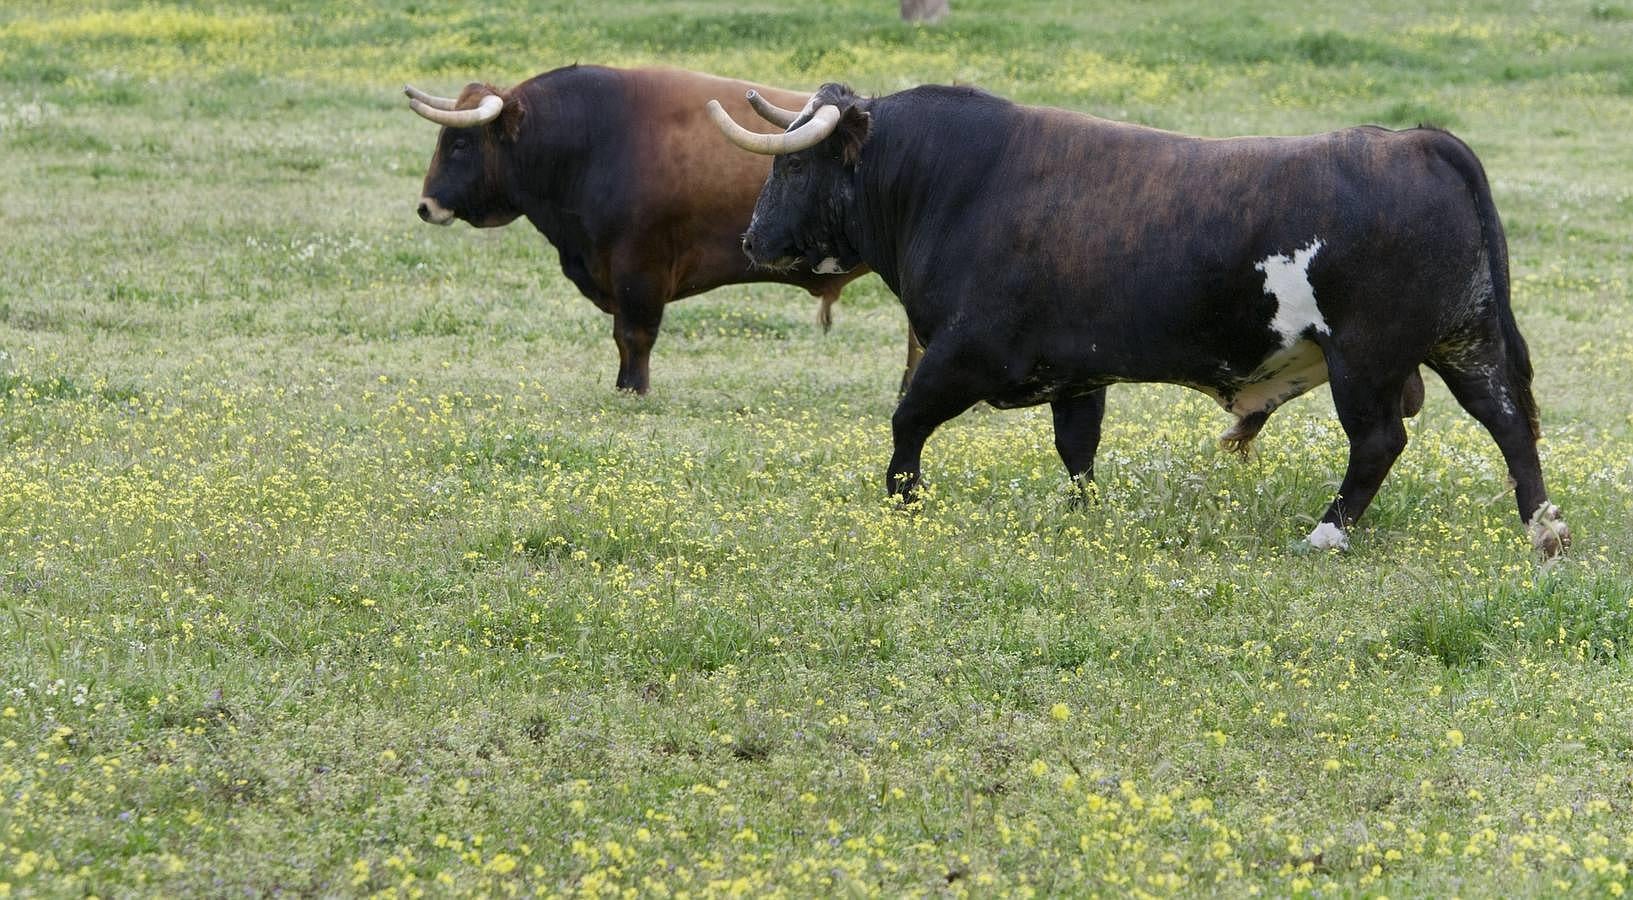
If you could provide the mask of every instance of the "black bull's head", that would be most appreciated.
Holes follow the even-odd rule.
[[[749,102],[763,118],[788,129],[782,134],[760,134],[737,125],[716,100],[709,103],[709,114],[728,139],[743,150],[777,157],[757,202],[742,244],[753,264],[766,268],[790,268],[803,263],[819,273],[841,273],[861,265],[860,256],[845,238],[841,215],[854,196],[854,174],[871,124],[864,102],[844,85],[825,84],[799,112],[774,107],[750,91]]]
[[[523,112],[519,100],[499,93],[486,85],[470,84],[458,98],[436,97],[406,85],[404,91],[410,99],[410,106],[418,115],[443,127],[427,172],[417,210],[421,220],[438,225],[450,224],[457,218],[479,227],[500,226],[513,220],[517,214],[505,200],[502,158],[505,146],[513,141]]]

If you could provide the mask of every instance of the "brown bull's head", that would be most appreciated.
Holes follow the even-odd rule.
[[[428,167],[418,207],[419,218],[432,224],[447,225],[457,218],[481,228],[507,224],[520,214],[508,201],[503,160],[517,134],[524,112],[520,97],[498,91],[487,85],[472,83],[456,99],[433,96],[406,85],[404,89],[411,109],[422,117],[442,126],[435,152]]]
[[[736,124],[716,100],[708,104],[709,113],[729,141],[748,151],[777,157],[756,204],[742,247],[756,266],[785,269],[803,262],[820,273],[840,273],[854,268],[863,262],[845,238],[842,224],[855,193],[854,174],[871,125],[864,103],[848,87],[827,83],[798,113],[773,106],[751,92],[747,99],[761,116],[788,129],[782,134],[759,134]]]

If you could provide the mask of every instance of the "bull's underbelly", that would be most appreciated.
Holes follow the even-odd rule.
[[[1208,394],[1225,410],[1241,419],[1269,413],[1288,401],[1326,382],[1328,373],[1324,355],[1317,344],[1309,340],[1301,340],[1275,351],[1248,373],[1234,373],[1223,367],[1216,378],[1202,383],[1180,375],[1164,376],[1155,372],[1132,376],[1127,373],[1112,371],[1085,376],[1067,376],[1058,368],[1042,364],[985,399],[990,405],[1003,409],[1026,407],[1086,394],[1111,383],[1126,382],[1167,382],[1183,384]]]
[[[1094,378],[1086,379],[1063,374],[1062,370],[1047,364],[1038,364],[1021,378],[999,389],[985,399],[991,406],[1002,409],[1023,408],[1088,393],[1120,378]]]
[[[1225,377],[1220,384],[1196,386],[1213,397],[1226,411],[1240,417],[1271,412],[1284,403],[1328,381],[1328,371],[1324,355],[1317,344],[1308,340],[1300,340],[1271,354],[1252,371],[1239,379]]]

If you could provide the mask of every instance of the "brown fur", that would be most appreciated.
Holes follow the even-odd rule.
[[[621,355],[617,386],[643,394],[648,388],[648,361],[666,303],[728,284],[764,282],[795,284],[820,297],[818,317],[825,327],[831,320],[830,308],[843,286],[868,270],[821,276],[806,268],[783,270],[750,268],[740,242],[771,166],[771,158],[736,149],[724,142],[706,112],[707,101],[717,99],[744,126],[764,134],[783,130],[755,114],[744,98],[749,88],[783,108],[802,108],[808,94],[677,69],[616,69],[573,65],[507,88],[472,82],[459,95],[457,108],[472,109],[491,93],[507,100],[499,118],[481,130],[481,178],[488,207],[455,212],[479,228],[503,225],[524,213],[561,253],[564,272],[589,299],[614,317],[613,334]],[[441,143],[428,171],[424,193],[430,196],[444,168]],[[550,179],[561,164],[588,181],[570,182],[558,194]],[[561,121],[578,124],[559,134],[549,133]],[[540,155],[547,145],[556,156]]]
[[[749,271],[736,278],[729,274],[745,268],[739,241],[771,165],[771,158],[738,150],[722,141],[705,111],[708,100],[717,99],[744,126],[766,134],[781,130],[756,115],[743,97],[750,87],[778,106],[800,108],[808,97],[796,92],[696,73],[665,69],[644,69],[625,72],[626,95],[633,115],[654,125],[637,133],[635,154],[643,163],[633,174],[639,181],[652,242],[675,249],[668,285],[677,299],[698,292],[706,282],[729,283],[756,280]],[[861,275],[825,276],[808,275],[796,280],[818,296]],[[700,241],[697,235],[713,235]]]

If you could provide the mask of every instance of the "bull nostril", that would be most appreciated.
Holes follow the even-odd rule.
[[[431,214],[430,209],[427,203],[422,200],[418,205],[417,210],[419,217],[424,221],[429,221]]]

